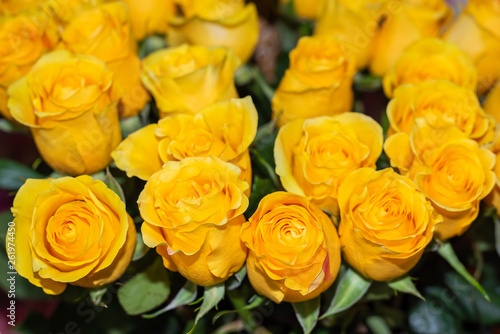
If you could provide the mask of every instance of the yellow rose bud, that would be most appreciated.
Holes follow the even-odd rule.
[[[387,97],[391,98],[395,88],[403,84],[415,84],[426,81],[437,80],[448,80],[458,85],[469,89],[475,91],[477,84],[477,71],[470,58],[463,53],[459,48],[452,43],[433,38],[419,40],[406,48],[404,52],[396,61],[390,71],[386,73],[383,79],[383,85],[384,91]]]
[[[347,262],[366,277],[378,281],[386,281],[396,278],[405,274],[417,264],[425,249],[432,239],[434,230],[442,220],[422,193],[418,191],[412,181],[407,177],[399,175],[390,168],[379,171],[369,168],[361,168],[350,174],[341,185],[339,191],[339,202],[341,217],[339,228],[340,241],[344,256]]]
[[[0,3],[0,14],[3,15],[15,15],[23,11],[24,11],[37,8],[39,4],[39,0],[2,0]]]
[[[408,176],[414,181],[416,186],[432,203],[434,207],[443,217],[444,221],[436,228],[436,237],[442,240],[463,234],[478,215],[480,201],[489,194],[495,184],[495,176],[492,170],[495,163],[495,155],[488,150],[480,147],[476,141],[471,140],[461,131],[454,126],[442,127],[434,127],[428,124],[424,118],[416,118],[415,126],[410,135],[403,133],[396,134],[388,138],[385,143],[384,148],[391,161],[391,166],[397,167],[402,174]]]
[[[142,81],[145,86],[154,97],[160,113],[160,119],[172,113],[189,113],[194,114],[203,108],[215,102],[226,101],[238,97],[234,82],[234,72],[240,63],[232,51],[221,48],[210,49],[200,46],[193,46],[184,45],[177,47],[160,50],[152,53],[143,60],[143,70],[141,76]]]
[[[376,0],[324,0],[320,15],[319,14],[315,30],[315,35],[329,35],[342,41],[342,45],[346,51],[349,59],[356,59],[357,69],[364,69],[368,64],[371,57],[373,46],[373,40],[380,30],[380,24],[389,16],[400,7],[400,1]]]
[[[102,286],[118,279],[124,272],[130,262],[135,247],[136,239],[135,225],[125,209],[125,205],[116,194],[100,181],[96,181],[86,175],[74,178],[66,177],[58,179],[28,179],[16,194],[12,210],[14,215],[16,259],[15,263],[16,271],[35,285],[42,288],[46,294],[61,294],[68,284],[92,288]]]
[[[170,161],[165,163],[163,169],[152,175],[138,199],[139,209],[143,219],[142,232],[144,242],[148,247],[155,248],[162,257],[165,267],[182,275],[198,285],[207,286],[222,282],[242,267],[246,259],[247,249],[239,239],[239,232],[245,219],[242,215],[248,206],[248,198],[243,194],[249,185],[238,178],[240,171],[237,167],[214,157],[188,158],[181,161]]]
[[[0,44],[2,47],[0,50],[0,113],[8,119],[12,121],[13,119],[7,107],[8,96],[7,91],[8,87],[27,73],[39,58],[50,50],[58,41],[57,26],[40,11],[30,11],[14,16],[0,17]]]
[[[453,124],[468,137],[482,143],[492,142],[494,138],[495,119],[484,112],[475,93],[467,88],[461,87],[449,81],[427,81],[415,85],[410,84],[401,85],[395,89],[393,98],[387,106],[387,114],[390,124],[389,133],[403,132],[410,134],[415,123],[415,118],[425,118],[430,125],[436,127],[446,127]]]
[[[280,177],[283,187],[290,192],[305,196],[313,203],[335,215],[338,215],[338,190],[346,176],[356,169],[363,167],[375,167],[375,163],[382,150],[383,140],[382,127],[370,117],[357,113],[348,112],[330,117],[321,117],[304,120],[294,120],[281,128],[276,139],[274,150],[276,166],[276,172]]]
[[[133,35],[137,40],[141,40],[148,36],[156,33],[165,34],[168,29],[168,20],[176,14],[176,9],[174,0],[123,0],[130,7],[130,12]]]
[[[92,55],[105,62],[107,67],[113,72],[114,82],[120,85],[124,91],[119,108],[120,117],[127,117],[135,115],[141,110],[149,99],[149,95],[141,83],[140,77],[141,69],[141,63],[136,52],[135,40],[131,38],[130,20],[126,5],[120,2],[105,4],[83,11],[72,19],[62,34],[62,40],[59,47],[69,50],[74,53]]]
[[[240,59],[242,63],[246,63],[251,56],[257,43],[259,34],[259,26],[257,9],[254,3],[245,4],[245,0],[176,0],[185,16],[173,17],[170,21],[170,25],[168,37],[168,41],[170,45],[175,46],[185,43],[209,47],[226,47],[232,49]]]
[[[8,105],[14,120],[29,127],[41,156],[56,171],[73,175],[91,174],[102,169],[111,162],[111,151],[120,143],[121,137],[117,109],[117,104],[122,92],[113,82],[113,74],[108,70],[103,62],[92,56],[75,55],[65,50],[60,50],[45,55],[36,63],[28,74],[10,86],[8,92],[10,97]]]
[[[314,37],[304,37],[300,39],[295,49],[290,52],[290,66],[281,81],[272,100],[273,118],[277,120],[277,125],[281,126],[292,120],[300,118],[312,118],[320,116],[330,116],[351,110],[353,99],[352,82],[355,70],[355,63],[347,58],[340,41],[326,36],[316,36]]]
[[[293,7],[295,12],[297,16],[308,19],[312,20],[316,19],[321,12],[322,7],[325,0],[293,0]]]
[[[451,25],[445,34],[444,39],[454,43],[461,49],[474,61],[479,73],[478,91],[482,96],[500,77],[500,64],[498,60],[500,56],[500,3],[496,1],[469,0],[466,8],[460,15]]]
[[[422,38],[437,37],[443,26],[451,19],[453,12],[450,6],[443,0],[402,0],[400,1],[388,1],[386,13],[382,22],[382,27],[375,37],[372,53],[372,57],[370,65],[370,71],[376,75],[381,76],[388,72],[399,57],[403,54],[406,47]]]
[[[166,161],[178,161],[190,157],[203,157],[214,156],[238,166],[241,170],[240,178],[250,184],[252,180],[251,164],[248,149],[257,132],[258,115],[250,96],[243,99],[232,99],[231,101],[215,103],[203,109],[197,115],[179,114],[167,117],[154,124],[149,125],[131,134],[112,152],[112,156],[118,168],[124,170],[129,177],[136,176],[147,181],[153,174],[161,169]]]
[[[249,249],[249,253],[247,261],[247,271],[250,282],[256,291],[277,303],[284,301],[289,302],[298,302],[312,299],[327,289],[333,282],[337,276],[341,261],[339,240],[336,229],[329,217],[303,196],[282,192],[276,192],[263,197],[256,211],[244,225],[241,230],[241,239]]]
[[[484,109],[486,113],[492,116],[493,116],[496,121],[496,122],[500,122],[500,84],[497,84],[491,89],[484,102]]]

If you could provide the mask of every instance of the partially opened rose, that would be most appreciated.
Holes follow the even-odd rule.
[[[449,81],[436,80],[438,81],[428,81],[417,84],[407,84],[399,86],[395,89],[393,98],[387,106],[387,114],[390,124],[389,134],[397,132],[404,132],[410,134],[415,124],[415,118],[424,117],[430,125],[436,127],[447,127],[453,124],[468,137],[482,143],[492,142],[494,138],[495,119],[491,115],[487,115],[481,107],[476,94],[471,90],[457,85]]]
[[[461,12],[459,17],[454,21],[447,30],[444,36],[445,40],[455,43],[461,49],[474,61],[479,73],[478,91],[482,96],[500,77],[500,64],[498,60],[500,56],[500,3],[496,1],[471,0],[467,2],[467,7]]]
[[[386,7],[386,13],[379,32],[375,37],[370,65],[370,71],[376,75],[381,76],[388,72],[400,56],[405,52],[405,48],[420,39],[439,36],[440,31],[452,17],[453,13],[452,8],[446,2],[441,0],[403,0],[399,1],[388,1]]]
[[[69,50],[75,53],[92,55],[105,62],[109,70],[113,72],[114,82],[120,85],[123,89],[123,95],[119,105],[119,112],[121,117],[127,117],[135,115],[141,110],[149,99],[149,94],[142,85],[140,78],[141,70],[141,63],[136,51],[135,41],[131,35],[130,19],[127,6],[119,1],[100,5],[83,11],[72,19],[70,23],[65,27],[59,47]]]
[[[274,154],[276,165],[276,172],[280,177],[283,187],[290,192],[305,196],[313,203],[335,215],[338,213],[338,190],[346,176],[355,170],[362,167],[370,167],[375,168],[375,164],[382,150],[383,140],[382,127],[371,118],[359,113],[348,112],[334,116],[292,121],[281,128],[276,139],[274,150]]]
[[[203,157],[214,156],[234,164],[241,169],[240,178],[250,184],[252,180],[252,172],[248,148],[256,135],[258,119],[257,112],[251,98],[247,97],[243,99],[232,99],[231,101],[215,103],[203,109],[196,115],[180,114],[167,117],[154,124],[149,125],[131,134],[113,151],[112,155],[117,167],[127,172],[128,177],[136,176],[147,181],[154,173],[160,170],[166,161],[177,161],[191,157]]]
[[[366,277],[378,281],[387,281],[406,274],[420,259],[426,246],[431,242],[435,228],[442,220],[422,193],[417,190],[411,179],[398,174],[390,168],[378,171],[371,168],[360,168],[348,176],[339,188],[339,204],[341,216],[339,228],[339,234],[342,251],[347,262]]]
[[[457,46],[450,42],[443,41],[436,38],[424,38],[408,46],[383,78],[383,85],[386,96],[390,98],[393,96],[394,89],[403,84],[409,83],[414,84],[426,81],[435,80],[448,80],[458,85],[472,90],[476,89],[478,77],[476,68],[470,58],[461,51]]]
[[[111,161],[111,151],[122,141],[118,119],[117,105],[122,93],[121,88],[116,86],[113,80],[113,74],[108,70],[103,62],[92,56],[73,54],[66,50],[60,50],[45,55],[36,63],[28,74],[10,86],[8,91],[9,97],[8,106],[13,118],[18,122],[29,127],[41,156],[52,168],[59,172],[73,175],[92,174],[106,167]]]
[[[415,182],[416,187],[431,201],[434,207],[443,217],[444,221],[436,228],[436,236],[442,240],[463,234],[478,215],[480,201],[490,193],[495,184],[495,175],[492,170],[495,164],[495,155],[490,151],[484,148],[480,148],[477,142],[470,139],[462,132],[454,126],[442,127],[433,127],[422,118],[417,118],[415,127],[409,135],[405,133],[398,133],[388,138],[385,143],[384,148],[391,161],[391,166],[398,168],[401,174],[406,175]]]
[[[362,9],[357,6],[353,6],[353,2],[332,0],[325,0],[322,7],[315,26],[314,35],[323,35],[333,37],[338,40],[348,60],[355,60],[357,69],[362,69],[367,66],[371,56],[371,52],[373,43],[373,39],[378,32],[378,18],[367,14],[365,11],[354,11]]]
[[[176,0],[184,16],[173,17],[170,21],[168,37],[168,41],[170,45],[175,46],[180,45],[185,43],[209,47],[225,47],[233,50],[242,63],[246,63],[252,55],[258,40],[259,32],[259,26],[257,9],[254,3],[245,4],[245,0]]]
[[[57,28],[54,22],[48,19],[42,12],[33,10],[19,14],[15,16],[0,17],[0,51],[0,113],[8,119],[13,120],[7,107],[7,103],[8,99],[7,90],[10,85],[25,75],[42,55],[50,51],[58,41]]]
[[[339,240],[336,229],[329,217],[303,196],[282,192],[276,192],[263,197],[256,211],[243,226],[241,230],[241,239],[249,249],[249,253],[247,261],[247,271],[250,282],[256,291],[277,303],[284,301],[289,302],[298,302],[312,299],[327,289],[333,282],[337,276],[341,260]]]
[[[125,205],[118,196],[103,183],[85,175],[76,178],[66,177],[58,179],[28,179],[15,196],[13,210],[15,227],[16,271],[35,285],[43,288],[46,294],[61,294],[68,284],[92,288],[102,286],[118,279],[129,265],[136,244],[136,230],[132,220],[125,210]]]
[[[238,97],[234,83],[234,72],[240,63],[231,50],[220,48],[211,49],[200,46],[182,45],[178,47],[165,49],[154,52],[146,57],[143,61],[143,71],[141,75],[142,82],[153,96],[160,112],[160,119],[172,113],[196,113],[201,109],[215,102],[224,101]]]
[[[156,33],[165,34],[168,29],[168,22],[171,17],[175,16],[176,12],[175,0],[123,0],[130,7],[130,16],[134,38],[141,40],[148,36]]]
[[[290,52],[290,66],[281,81],[272,100],[273,118],[277,120],[277,124],[280,126],[292,120],[300,118],[311,118],[321,116],[331,116],[343,112],[351,110],[353,101],[352,82],[355,70],[355,63],[353,59],[349,59],[340,41],[328,36],[316,36],[312,37],[301,37],[295,49]]]
[[[142,226],[142,233],[145,244],[152,248],[156,247],[156,251],[162,256],[165,267],[182,275],[198,285],[207,286],[222,282],[241,268],[246,259],[247,249],[239,240],[241,226],[245,220],[243,214],[248,206],[248,198],[243,194],[249,185],[238,178],[240,171],[236,166],[213,157],[204,158],[187,158],[181,161],[170,161],[165,163],[163,169],[154,174],[148,181],[138,200],[139,209],[144,222]]]

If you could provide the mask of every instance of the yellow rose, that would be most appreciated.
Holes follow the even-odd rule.
[[[165,49],[154,52],[143,60],[143,70],[141,76],[142,82],[153,96],[160,112],[160,119],[172,113],[189,113],[194,114],[203,108],[215,102],[224,101],[238,97],[234,82],[234,72],[240,63],[232,51],[221,48],[210,49],[200,46],[193,46],[183,45],[178,47]]]
[[[311,118],[321,116],[331,116],[343,112],[351,110],[353,99],[352,82],[355,70],[355,63],[347,57],[339,40],[325,36],[317,36],[313,37],[302,37],[299,41],[296,48],[290,52],[290,66],[281,81],[272,100],[273,118],[277,120],[277,125],[281,126],[292,120],[299,118]]]
[[[482,96],[500,77],[500,64],[498,60],[500,56],[500,3],[495,1],[469,0],[466,8],[460,15],[451,25],[445,34],[444,39],[454,43],[461,49],[474,61],[479,73],[478,91]]]
[[[396,278],[405,274],[417,264],[425,249],[432,239],[434,230],[442,220],[422,193],[418,191],[412,181],[407,177],[399,175],[390,168],[379,171],[369,168],[360,168],[348,176],[339,188],[339,202],[341,217],[339,228],[340,241],[344,256],[347,262],[366,277],[378,281],[386,281]]]
[[[489,204],[494,206],[497,210],[497,215],[500,215],[500,133],[497,133],[496,138],[494,144],[489,148],[495,156],[495,165],[493,169],[495,176],[495,185],[493,189],[489,195],[485,198],[485,202]],[[500,128],[496,130],[500,132]]]
[[[168,29],[168,19],[176,15],[176,9],[174,0],[123,0],[130,7],[130,12],[133,35],[137,40],[141,40],[148,36],[156,33],[165,34]]]
[[[406,48],[404,52],[396,61],[390,71],[386,73],[383,79],[383,85],[384,91],[387,97],[391,98],[396,87],[408,83],[415,84],[426,81],[435,80],[448,80],[458,85],[475,91],[477,84],[477,71],[470,58],[463,53],[459,48],[452,43],[433,38],[429,38],[419,40]]]
[[[388,9],[383,21],[381,29],[375,37],[372,53],[372,57],[370,65],[370,71],[376,75],[381,76],[388,72],[400,56],[404,51],[406,47],[422,38],[433,37],[437,37],[441,29],[451,18],[453,14],[451,7],[447,5],[445,1],[441,0],[401,0],[399,1],[389,1],[387,5]]]
[[[56,25],[45,17],[44,14],[38,11],[32,11],[13,16],[1,17],[0,20],[0,49],[0,113],[10,120],[13,120],[7,107],[8,96],[7,91],[8,87],[27,73],[39,58],[50,50],[57,42],[58,38]]]
[[[102,4],[106,0],[43,0],[39,2],[43,11],[49,16],[53,18],[62,26],[64,26],[71,22],[74,17],[84,11]]]
[[[215,103],[203,109],[198,115],[180,114],[167,117],[154,124],[149,125],[131,134],[112,152],[112,156],[118,168],[124,170],[129,177],[136,176],[147,181],[152,175],[161,169],[166,161],[178,161],[190,157],[203,157],[214,156],[238,166],[241,170],[240,178],[250,184],[252,180],[251,164],[248,149],[256,134],[258,119],[258,115],[251,98],[247,97],[243,99],[232,99],[231,101]]]
[[[366,67],[370,59],[374,36],[378,33],[378,19],[372,11],[358,3],[353,2],[333,0],[325,0],[316,24],[314,34],[317,35],[324,35],[333,37],[339,40],[340,45],[344,51],[347,59],[355,59],[357,68],[361,69]],[[367,2],[362,2],[367,6]]]
[[[247,271],[250,282],[256,291],[277,303],[284,301],[289,302],[298,302],[312,299],[327,289],[333,282],[337,276],[341,260],[339,240],[336,229],[329,217],[313,204],[308,201],[305,197],[284,192],[276,192],[263,197],[256,211],[244,225],[241,230],[241,239],[249,249],[249,253],[247,261]]]
[[[184,14],[184,16],[173,17],[170,21],[170,26],[168,36],[168,41],[170,45],[175,46],[185,43],[209,47],[226,47],[232,49],[240,59],[242,63],[246,63],[251,56],[257,43],[259,34],[259,26],[257,9],[254,3],[245,4],[245,0],[177,0],[179,6]]]
[[[444,221],[436,228],[436,237],[442,240],[463,234],[478,215],[480,201],[489,194],[495,184],[495,176],[492,170],[495,163],[495,155],[487,149],[480,148],[477,142],[469,139],[465,134],[454,126],[442,127],[434,127],[428,124],[424,118],[416,118],[415,126],[410,135],[403,133],[396,134],[388,138],[385,143],[384,148],[391,161],[391,166],[397,167],[402,174],[408,176],[414,181],[416,186],[432,203],[434,207],[443,217]]]
[[[387,114],[390,124],[389,134],[400,132],[410,133],[415,123],[415,118],[424,117],[431,126],[440,127],[454,125],[468,137],[482,143],[492,142],[494,138],[495,119],[484,112],[475,93],[467,88],[461,87],[449,81],[439,81],[427,81],[415,85],[411,84],[401,85],[395,89],[393,98],[387,106]]]
[[[493,116],[496,121],[496,122],[500,122],[500,83],[498,84],[497,84],[491,89],[484,102],[484,109],[486,113],[492,116]]]
[[[131,37],[130,20],[126,5],[120,2],[105,4],[83,11],[72,19],[63,32],[60,47],[69,50],[74,53],[92,55],[105,62],[109,70],[113,72],[114,82],[120,85],[124,89],[124,94],[119,105],[119,112],[121,117],[127,117],[135,115],[141,110],[149,99],[149,94],[142,85],[140,79],[141,63],[136,52],[135,40]]]
[[[123,273],[130,262],[136,244],[136,230],[132,220],[125,210],[125,205],[116,194],[100,181],[96,181],[86,175],[74,178],[66,177],[58,179],[28,179],[15,196],[13,207],[15,234],[15,266],[18,273],[35,285],[42,288],[46,294],[61,294],[69,284],[92,288],[101,286],[117,280]]]
[[[246,259],[247,249],[239,240],[241,226],[245,220],[243,213],[248,208],[248,198],[243,194],[249,184],[238,179],[240,171],[237,167],[214,157],[188,158],[181,161],[170,161],[165,163],[164,167],[150,178],[138,199],[139,209],[144,222],[141,228],[144,242],[149,247],[154,248],[162,256],[165,267],[182,275],[198,285],[207,286],[222,282],[242,267]]]
[[[113,82],[113,74],[108,70],[103,62],[92,56],[75,55],[65,50],[59,50],[45,55],[36,63],[28,74],[10,86],[8,90],[9,98],[8,106],[14,119],[25,126],[29,127],[41,156],[56,171],[73,175],[91,174],[102,169],[111,162],[111,151],[122,141],[118,119],[117,104],[122,92]]]
[[[297,16],[308,19],[312,20],[316,19],[321,12],[322,7],[325,0],[292,0],[294,10]]]
[[[23,11],[24,11],[37,8],[39,4],[39,0],[2,0],[0,3],[0,14],[3,15],[15,15]]]
[[[355,170],[362,167],[370,167],[375,168],[375,164],[382,150],[383,140],[382,127],[371,118],[359,113],[348,112],[330,117],[320,117],[312,119],[292,121],[281,128],[276,139],[274,150],[276,166],[276,172],[280,177],[283,187],[290,192],[305,196],[313,203],[336,216],[338,212],[338,190],[346,176]]]

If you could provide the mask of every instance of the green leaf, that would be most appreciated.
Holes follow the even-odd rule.
[[[414,285],[410,276],[404,276],[397,279],[393,280],[387,282],[387,285],[391,288],[397,291],[409,294],[411,294],[425,301],[425,299],[419,292]]]
[[[136,261],[144,257],[147,252],[148,252],[150,248],[144,244],[141,232],[137,230],[136,237],[136,244],[132,258],[132,261]]]
[[[378,90],[383,87],[382,86],[382,78],[371,74],[364,74],[361,72],[359,72],[354,75],[353,81],[354,89],[357,91],[365,92],[369,92]]]
[[[500,221],[499,217],[495,215],[494,223],[495,225],[495,248],[498,255],[500,256]]]
[[[155,36],[150,36],[145,38],[139,45],[139,49],[138,54],[141,59],[142,59],[153,52],[163,48],[167,47],[166,39],[162,36],[153,35]]]
[[[467,271],[463,264],[459,260],[454,251],[450,243],[446,242],[437,250],[438,254],[442,257],[465,279],[473,286],[477,289],[486,300],[490,301],[490,298],[486,292],[483,288]]]
[[[273,88],[269,86],[261,72],[257,67],[253,67],[254,77],[255,80],[258,85],[268,100],[270,101],[273,99],[275,92]]]
[[[247,310],[251,310],[261,305],[266,299],[266,298],[259,295],[253,295],[248,301],[247,305],[239,309],[233,310],[226,310],[218,312],[214,317],[213,316],[212,323],[213,323],[223,315]]]
[[[258,167],[270,178],[273,183],[275,188],[278,189],[282,189],[281,184],[275,171],[273,167],[261,154],[258,150],[254,149],[251,150],[253,151],[251,151],[255,158],[255,162],[256,162]]]
[[[276,191],[276,187],[273,182],[269,179],[265,178],[261,178],[256,175],[253,182],[252,187],[252,191],[249,200],[249,205],[245,213],[245,217],[250,217],[256,210],[262,198],[271,193]]]
[[[0,130],[7,133],[28,133],[28,128],[25,127],[8,121],[7,119],[0,119]]]
[[[124,203],[126,202],[125,196],[123,190],[120,185],[112,175],[110,172],[108,167],[106,167],[106,173],[103,180],[107,187],[117,194]]]
[[[220,302],[224,298],[225,288],[224,283],[220,283],[215,285],[205,287],[203,298],[203,301],[195,319],[194,324],[192,328],[188,334],[193,332],[197,324],[200,319]]]
[[[89,290],[89,295],[94,305],[107,308],[107,305],[102,302],[102,298],[104,294],[108,291],[108,286],[106,285],[101,287],[90,289]]]
[[[246,265],[244,265],[239,271],[229,278],[226,282],[226,289],[229,290],[233,290],[239,287],[245,278],[247,273]]]
[[[354,305],[357,301],[361,299],[368,290],[372,282],[372,281],[364,277],[350,267],[340,281],[333,299],[328,309],[320,318],[321,319],[343,311]]]
[[[423,334],[440,334],[444,333],[449,334],[455,334],[459,333],[458,324],[458,320],[445,308],[441,307],[437,308],[436,305],[428,302],[419,301],[417,305],[410,310],[408,321],[412,333]]]
[[[26,179],[31,178],[35,179],[46,178],[37,172],[26,166],[20,163],[7,159],[0,159],[0,187],[6,190],[13,191],[18,190],[24,183]]]
[[[302,302],[292,303],[296,316],[305,334],[310,334],[316,325],[319,314],[320,308],[320,296],[307,301]]]
[[[166,301],[170,292],[170,282],[167,272],[162,263],[162,260],[159,256],[152,265],[143,272],[136,275],[119,288],[117,293],[118,299],[127,314],[132,315],[137,315],[151,310],[157,307]]]
[[[444,282],[448,289],[441,289],[440,293],[437,297],[445,301],[445,306],[455,313],[458,313],[460,317],[474,323],[479,323],[488,326],[496,324],[500,318],[500,294],[496,293],[498,286],[498,270],[491,266],[486,266],[483,275],[482,285],[491,297],[491,302],[486,301],[476,289],[471,285],[460,275],[454,271],[450,271],[446,273]],[[488,283],[488,278],[491,278],[492,283]],[[442,299],[444,294],[446,299]],[[449,289],[451,292],[447,291]]]
[[[390,329],[382,317],[375,315],[374,315],[367,317],[366,321],[368,326],[372,332],[374,334],[391,334],[391,330]]]
[[[143,119],[138,115],[126,118],[120,120],[120,127],[123,139],[124,138],[126,138],[131,134],[143,127]]]
[[[255,78],[254,76],[254,72],[253,68],[249,65],[245,64],[236,69],[234,77],[235,84],[238,86],[242,86],[247,84]]]
[[[196,299],[197,293],[197,285],[194,283],[188,280],[168,305],[154,313],[150,314],[145,314],[141,316],[144,318],[149,319],[157,317],[159,315],[181,306],[190,304]]]

